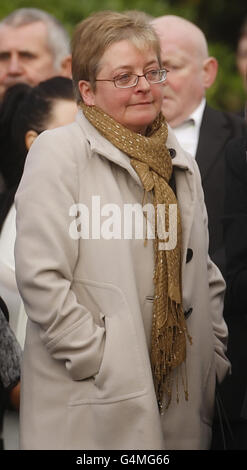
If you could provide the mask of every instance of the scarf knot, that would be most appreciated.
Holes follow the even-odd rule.
[[[147,192],[151,191],[154,187],[155,182],[154,181],[153,175],[149,168],[148,164],[140,162],[136,160],[131,160],[131,164],[134,169],[138,175],[142,183],[144,188]]]

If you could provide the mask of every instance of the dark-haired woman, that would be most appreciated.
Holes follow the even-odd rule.
[[[23,347],[25,334],[26,317],[16,285],[14,260],[15,226],[15,208],[13,203],[16,190],[21,178],[27,153],[38,134],[45,130],[61,126],[73,121],[77,110],[74,100],[71,80],[63,77],[56,77],[41,83],[33,88],[25,84],[19,84],[14,86],[7,91],[0,110],[0,172],[4,178],[6,189],[0,197],[0,292],[8,307],[10,314],[10,324],[20,343]]]
[[[70,79],[62,77],[56,77],[43,82],[33,88],[25,84],[18,84],[9,89],[6,93],[0,109],[0,172],[3,176],[6,190],[0,195],[0,293],[8,307],[9,313],[9,323],[23,349],[24,343],[27,317],[17,288],[15,276],[14,248],[16,233],[15,223],[16,215],[14,204],[14,197],[22,175],[27,153],[36,137],[44,130],[61,126],[73,121],[78,108],[74,100],[72,84]],[[8,410],[5,416],[4,436],[5,448],[18,448],[18,416],[16,411]],[[18,409],[19,403],[19,384],[14,388],[15,394],[15,408]],[[9,428],[11,432],[11,439],[9,440]]]

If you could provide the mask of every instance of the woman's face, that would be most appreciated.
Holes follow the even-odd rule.
[[[148,83],[145,77],[140,77],[136,86],[129,88],[116,88],[113,82],[109,81],[96,81],[96,91],[93,91],[89,83],[84,81],[78,82],[84,103],[90,106],[95,105],[103,110],[121,124],[131,130],[140,133],[145,134],[147,126],[151,124],[160,112],[162,104],[164,87],[163,83],[153,84]],[[112,79],[126,73],[126,72],[141,75],[149,71],[160,68],[156,53],[153,49],[148,49],[142,52],[128,40],[122,40],[109,46],[103,55],[100,62],[99,72],[96,79]]]

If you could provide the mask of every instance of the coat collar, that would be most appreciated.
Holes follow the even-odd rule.
[[[127,170],[131,176],[135,179],[138,184],[142,184],[141,183],[137,174],[131,165],[129,157],[124,153],[118,149],[109,141],[100,134],[97,130],[86,118],[80,109],[76,117],[76,121],[82,130],[91,148],[92,154],[96,154],[100,155],[104,157]]]
[[[92,153],[101,155],[116,164],[126,169],[132,178],[141,186],[142,184],[137,174],[130,163],[130,158],[123,152],[118,149],[109,141],[102,136],[97,130],[85,117],[81,109],[76,116],[76,121],[85,135],[86,138],[90,145]],[[193,165],[187,153],[183,151],[170,127],[168,125],[168,134],[167,145],[168,149],[171,149],[175,150],[175,156],[172,160],[173,167],[188,171],[193,175]]]
[[[193,221],[195,203],[196,201],[196,186],[194,174],[194,159],[181,148],[171,128],[168,125],[168,132],[167,147],[174,150],[173,154],[176,155],[172,159],[173,168],[175,169],[176,190],[180,208],[183,230],[183,265],[185,265],[186,253]],[[137,174],[131,165],[129,157],[124,153],[119,150],[99,133],[90,123],[80,110],[76,117],[76,121],[88,141],[93,155],[94,153],[102,156],[115,163],[128,171],[131,176],[136,181],[138,185],[143,186]]]

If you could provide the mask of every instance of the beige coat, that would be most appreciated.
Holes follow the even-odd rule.
[[[145,247],[143,240],[117,239],[72,239],[69,232],[73,218],[70,214],[72,204],[82,203],[90,209],[92,205],[92,196],[100,196],[100,203],[105,211],[100,222],[106,221],[108,204],[115,204],[123,211],[123,203],[142,204],[143,191],[139,178],[130,165],[129,158],[101,136],[80,112],[76,122],[68,126],[43,133],[32,146],[16,199],[17,215],[16,270],[18,285],[29,317],[27,330],[22,378],[21,422],[21,448],[26,449],[206,449],[210,442],[216,373],[221,381],[230,367],[225,356],[227,329],[222,316],[224,282],[218,270],[208,257],[207,219],[197,164],[181,150],[173,134],[169,130],[168,147],[176,150],[174,165],[178,199],[182,217],[183,238],[182,269],[184,309],[188,316],[188,328],[194,344],[187,347],[187,365],[189,388],[189,402],[185,401],[181,385],[179,405],[175,398],[163,416],[159,416],[153,384],[149,357],[153,286],[153,243],[151,239]],[[92,223],[98,223],[94,216]]]

